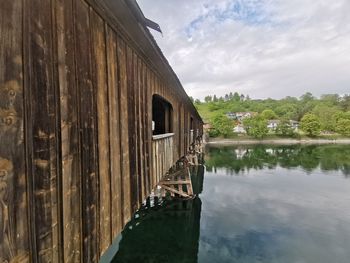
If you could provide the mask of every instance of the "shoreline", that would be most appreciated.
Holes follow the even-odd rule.
[[[235,139],[229,139],[213,138],[204,144],[213,145],[244,145],[263,144],[282,145],[305,144],[350,144],[350,138],[348,139],[287,139],[283,138],[279,139],[260,139],[262,140],[254,139],[241,139],[243,140]]]

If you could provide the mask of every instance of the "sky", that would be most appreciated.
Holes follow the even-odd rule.
[[[269,98],[282,98],[288,96],[299,97],[308,91],[317,96],[336,93],[341,94],[350,94],[350,0],[190,0],[137,0],[146,17],[158,23],[163,31],[163,36],[158,32],[150,30],[189,95],[202,100],[207,95],[223,96],[231,92],[238,92],[256,99]]]

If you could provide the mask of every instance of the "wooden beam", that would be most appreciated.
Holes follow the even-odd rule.
[[[163,185],[162,187],[167,190],[171,192],[179,195],[186,198],[189,198],[190,196],[184,193],[182,193],[179,191],[175,189],[171,188],[167,186],[165,186]]]
[[[158,184],[161,185],[182,185],[191,184],[191,181],[190,180],[187,180],[183,181],[162,181]]]

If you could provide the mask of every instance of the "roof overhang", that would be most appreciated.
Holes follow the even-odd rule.
[[[141,54],[145,60],[160,76],[164,82],[172,88],[178,89],[180,97],[187,103],[193,106],[193,112],[199,120],[203,121],[189,98],[176,74],[167,60],[147,27],[147,20],[139,6],[135,0],[87,0],[96,10],[98,12],[114,27],[120,31],[122,35],[133,42],[133,47]]]

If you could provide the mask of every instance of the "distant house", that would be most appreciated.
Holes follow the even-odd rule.
[[[236,114],[237,113],[231,112],[227,113],[226,114],[227,118],[228,118],[232,120],[236,120],[237,119]]]
[[[236,120],[240,122],[247,118],[250,118],[255,116],[258,114],[255,112],[230,112],[226,113],[226,115],[229,119],[234,120]]]
[[[237,120],[242,121],[247,118],[250,118],[256,115],[258,113],[250,112],[237,112],[236,114]]]
[[[299,128],[299,122],[294,120],[290,120],[290,125],[293,130],[297,131]]]
[[[212,129],[212,125],[209,123],[204,123],[203,126],[204,131],[205,130],[209,130]]]
[[[269,120],[267,126],[268,129],[272,131],[275,131],[279,124],[280,124],[280,120]],[[297,131],[299,127],[299,123],[298,121],[290,120],[289,123],[289,127],[293,129],[295,131]]]
[[[267,128],[270,130],[275,131],[278,126],[280,122],[279,120],[268,120]]]
[[[239,124],[238,125],[234,127],[233,132],[236,133],[241,134],[245,134],[247,133],[243,125]]]

